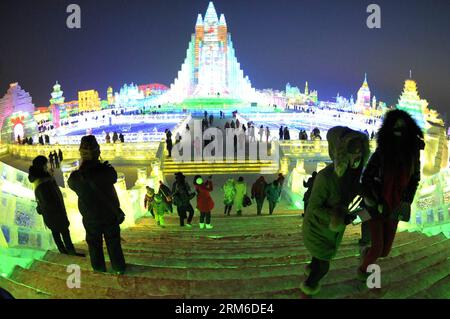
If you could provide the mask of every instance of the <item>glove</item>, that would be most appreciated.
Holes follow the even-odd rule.
[[[349,225],[349,224],[353,223],[353,222],[357,217],[357,213],[352,213],[345,215],[344,220],[345,225]]]

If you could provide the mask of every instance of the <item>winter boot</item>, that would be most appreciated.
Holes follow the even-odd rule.
[[[357,280],[362,282],[365,283],[366,283],[368,278],[370,274],[366,272],[362,271],[363,270],[359,267],[358,266],[357,273]]]
[[[308,296],[312,296],[317,295],[320,291],[320,284],[319,284],[315,287],[311,287],[307,286],[305,282],[303,282],[300,286],[300,288],[303,293]]]
[[[307,264],[304,269],[304,272],[305,276],[309,277],[307,276],[309,276],[311,272],[311,268],[310,264]]]

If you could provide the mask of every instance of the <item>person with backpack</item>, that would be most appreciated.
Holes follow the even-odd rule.
[[[183,173],[179,172],[175,174],[175,181],[172,188],[172,196],[174,205],[177,207],[177,211],[180,219],[180,226],[183,227],[185,226],[184,222],[187,217],[187,222],[186,226],[191,229],[192,225],[192,222],[194,214],[194,210],[190,202],[190,200],[194,198],[196,194],[192,192],[190,187],[186,181]],[[189,216],[186,214],[189,213]]]
[[[386,114],[381,127],[377,134],[377,148],[370,160],[362,176],[362,183],[364,191],[364,204],[371,218],[368,223],[371,240],[371,246],[363,250],[361,255],[362,261],[357,271],[358,280],[366,281],[369,275],[366,271],[369,265],[375,264],[378,258],[389,256],[395,237],[399,220],[406,222],[410,221],[411,208],[421,177],[420,150],[425,149],[424,136],[422,130],[408,113],[401,110],[392,110]]]
[[[251,198],[256,200],[257,208],[257,215],[261,215],[263,204],[266,197],[266,195],[265,191],[267,186],[267,182],[265,180],[264,176],[260,176],[257,180],[252,186],[251,193]]]
[[[212,229],[213,227],[211,224],[211,212],[214,207],[214,202],[210,194],[213,191],[212,176],[209,176],[208,180],[205,182],[201,176],[199,175],[194,177],[194,183],[195,189],[197,193],[197,208],[200,212],[200,223],[199,225],[200,229]]]
[[[368,139],[365,134],[343,127],[334,127],[328,131],[327,137],[330,157],[333,162],[319,172],[315,178],[307,207],[303,224],[303,235],[305,245],[312,257],[311,262],[305,267],[306,280],[299,286],[305,296],[314,296],[320,291],[320,280],[328,273],[331,261],[335,256],[342,240],[346,226],[357,217],[349,213],[349,204],[362,192],[360,182],[361,173],[370,153]]]
[[[231,210],[235,199],[236,193],[235,185],[236,183],[234,179],[228,179],[226,183],[225,183],[223,187],[224,197],[224,215],[230,216]]]
[[[72,172],[68,180],[68,186],[78,195],[78,206],[86,232],[86,241],[88,245],[91,263],[93,270],[100,272],[106,272],[106,265],[103,250],[103,238],[104,238],[113,269],[116,274],[123,274],[126,269],[126,264],[121,245],[120,228],[120,224],[125,220],[125,215],[120,207],[120,202],[115,189],[114,185],[117,181],[117,171],[107,162],[102,162],[99,160],[101,151],[95,136],[91,135],[82,137],[79,150],[81,159],[81,164],[78,170]]]
[[[42,156],[37,156],[33,161],[29,169],[28,180],[33,183],[35,196],[37,204],[36,209],[38,214],[42,215],[45,225],[51,230],[54,241],[60,253],[71,255],[78,255],[72,242],[69,229],[70,224],[67,215],[62,193],[54,178],[48,173],[48,161],[46,157]]]
[[[242,209],[244,205],[244,198],[247,192],[247,186],[245,182],[244,183],[244,179],[242,176],[238,178],[238,180],[235,185],[235,192],[234,205],[238,216],[242,216]]]

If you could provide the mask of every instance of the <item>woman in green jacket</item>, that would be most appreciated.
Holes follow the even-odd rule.
[[[304,294],[309,296],[317,294],[320,290],[320,280],[328,273],[331,261],[335,256],[342,240],[347,223],[351,223],[352,219],[347,207],[361,191],[359,180],[364,166],[369,156],[369,146],[367,136],[362,133],[354,131],[348,128],[338,127],[332,129],[328,132],[329,150],[330,156],[333,162],[317,174],[308,204],[303,225],[303,233],[305,245],[312,256],[311,263],[306,267],[305,272],[308,277],[301,285],[301,289]]]

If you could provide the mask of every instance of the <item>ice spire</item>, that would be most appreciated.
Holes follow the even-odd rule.
[[[198,14],[196,25],[197,26],[202,26],[203,24],[203,19],[201,14]]]
[[[209,2],[209,3],[205,16],[204,22],[208,22],[211,23],[216,22],[216,24],[219,20],[213,2]]]
[[[221,14],[219,24],[221,25],[225,25],[226,27],[226,22],[224,14]]]

